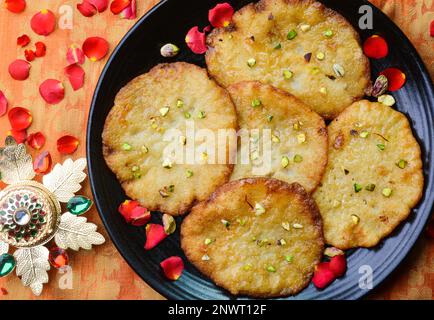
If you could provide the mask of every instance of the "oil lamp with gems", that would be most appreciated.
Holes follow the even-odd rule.
[[[82,188],[80,184],[86,177],[84,171],[86,164],[86,160],[82,158],[75,161],[68,159],[62,164],[57,164],[50,173],[43,176],[43,184],[32,180],[35,176],[31,157],[26,151],[24,144],[17,144],[12,137],[6,137],[5,147],[0,148],[0,166],[1,180],[9,186],[0,191],[0,278],[8,275],[16,268],[16,273],[21,279],[24,286],[29,286],[35,295],[41,295],[43,284],[48,282],[48,276],[47,272],[50,268],[50,261],[63,261],[62,265],[68,261],[66,249],[78,250],[81,248],[89,250],[95,245],[104,243],[104,237],[96,231],[97,227],[81,215],[88,211],[92,203],[88,198],[74,195]],[[54,247],[50,251],[44,246],[50,243],[53,239],[58,248]],[[62,213],[61,203],[67,203],[67,212]],[[55,254],[64,254],[63,259],[56,259]],[[15,249],[13,254],[8,253],[11,248]]]

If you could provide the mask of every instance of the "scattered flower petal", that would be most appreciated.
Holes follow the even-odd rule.
[[[81,4],[77,4],[77,6],[76,6],[78,10],[83,16],[87,17],[91,17],[97,13],[97,8],[88,1],[86,0],[84,0]]]
[[[47,9],[44,9],[34,15],[31,20],[31,27],[34,32],[39,35],[47,36],[54,31],[56,24],[56,18],[53,12]]]
[[[434,20],[433,20],[430,25],[430,36],[433,37],[434,37]]]
[[[107,9],[109,4],[109,0],[85,0],[88,2],[92,5],[97,9],[99,13],[103,12]]]
[[[20,47],[24,47],[26,46],[30,43],[30,39],[28,35],[24,34],[23,35],[17,38],[17,45],[22,46]]]
[[[35,53],[36,57],[41,57],[45,56],[46,52],[46,45],[42,42],[36,42],[35,45],[36,48]]]
[[[345,255],[336,255],[330,259],[329,265],[329,269],[333,272],[336,277],[340,277],[344,275],[347,269],[347,264]]]
[[[27,141],[28,145],[34,149],[39,150],[43,147],[46,141],[46,139],[44,135],[40,132],[30,134],[27,138]]]
[[[1,117],[6,114],[8,107],[8,102],[4,94],[0,89],[0,117]]]
[[[377,35],[373,35],[367,39],[366,40],[363,46],[364,54],[370,58],[379,59],[383,58],[387,56],[389,51],[387,41],[386,43],[385,39]]]
[[[82,50],[78,47],[74,45],[72,45],[68,48],[67,52],[66,57],[68,64],[68,65],[77,64],[75,63],[82,64],[83,64],[85,60],[85,56]]]
[[[184,269],[184,265],[183,260],[179,257],[177,256],[173,256],[166,259],[160,263],[160,265],[166,277],[170,280],[176,281],[181,275]]]
[[[130,4],[120,13],[120,17],[123,19],[127,19],[132,20],[136,18],[137,17],[136,10],[136,0],[131,0]]]
[[[39,174],[44,174],[48,173],[51,169],[52,161],[50,153],[48,151],[44,151],[37,156],[34,161],[33,166],[34,171]]]
[[[212,28],[211,25],[207,25],[203,30],[203,32],[207,33],[211,31]]]
[[[27,128],[31,125],[33,119],[31,114],[29,110],[25,108],[21,107],[15,107],[9,110],[8,115],[9,121],[13,130],[18,130],[16,131],[28,129]]]
[[[406,76],[404,72],[397,68],[388,68],[383,71],[379,74],[386,76],[388,80],[388,90],[391,91],[396,91],[402,88],[404,85],[406,81]]]
[[[109,45],[107,41],[104,39],[100,37],[89,37],[91,38],[87,38],[83,44],[82,49],[84,53],[90,60],[94,62],[100,60],[105,57],[109,49]]]
[[[134,226],[142,226],[146,224],[150,221],[151,217],[151,212],[145,208],[141,206],[138,201],[126,200],[118,208],[119,213],[123,216],[126,222]]]
[[[111,3],[110,8],[111,12],[116,15],[120,13],[131,4],[131,0],[115,0]]]
[[[85,73],[82,67],[76,64],[74,64],[65,68],[65,73],[67,76],[74,91],[78,90],[83,87],[85,75]]]
[[[335,274],[330,270],[330,266],[329,262],[321,262],[317,267],[315,271],[313,276],[312,281],[314,284],[318,289],[322,289],[326,287],[330,284],[335,280]]]
[[[5,0],[4,3],[5,6],[8,11],[15,13],[20,13],[25,10],[26,6],[26,1],[24,0]]]
[[[43,82],[39,87],[39,91],[42,97],[47,103],[52,104],[57,104],[61,101],[63,100],[65,92],[63,84],[59,81],[54,79],[48,79]]]
[[[34,61],[36,56],[35,57],[35,52],[32,50],[28,49],[24,51],[24,55],[27,61],[32,62],[30,61]]]
[[[145,250],[149,250],[155,247],[156,246],[163,240],[168,236],[164,230],[164,226],[157,224],[148,224],[146,227],[146,240],[145,247],[144,245]]]
[[[234,11],[233,7],[228,3],[221,3],[216,5],[213,9],[209,10],[209,13],[208,18],[212,26],[218,28],[223,27],[227,27],[230,23],[231,22]]]
[[[24,130],[16,130],[12,129],[7,132],[7,135],[12,136],[18,144],[23,143],[26,141],[27,137],[27,132],[24,128]]]
[[[10,64],[8,70],[12,78],[16,80],[21,80],[19,81],[25,80],[29,77],[29,73],[31,66],[27,61],[21,59],[17,59]]]
[[[74,153],[77,149],[79,144],[79,140],[75,137],[70,135],[65,135],[57,140],[57,149],[59,153],[64,154],[70,154]]]
[[[204,32],[200,32],[197,26],[191,28],[187,34],[185,40],[188,46],[194,53],[198,54],[202,54],[206,52],[207,50],[206,42],[205,38],[205,34]]]

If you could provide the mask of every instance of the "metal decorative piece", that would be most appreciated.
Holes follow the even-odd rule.
[[[100,245],[106,241],[100,233],[96,232],[97,226],[87,222],[87,218],[66,212],[62,214],[61,203],[68,203],[81,188],[80,184],[86,177],[84,170],[86,166],[86,160],[82,158],[75,161],[68,159],[62,164],[56,164],[51,172],[43,177],[42,184],[32,180],[35,176],[31,157],[26,151],[25,144],[18,144],[10,135],[5,142],[5,147],[0,148],[0,166],[1,180],[9,186],[0,191],[0,254],[3,258],[0,261],[0,277],[9,274],[16,266],[16,274],[20,277],[24,286],[29,286],[35,295],[40,295],[43,289],[43,284],[49,281],[47,270],[50,270],[49,251],[44,245],[53,240],[59,248],[77,250],[81,248],[89,250],[95,245]],[[10,248],[16,249],[13,255],[7,254]]]

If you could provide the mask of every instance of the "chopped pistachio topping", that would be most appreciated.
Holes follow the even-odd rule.
[[[191,114],[189,112],[185,112],[184,115],[185,118],[187,119],[191,118]]]
[[[244,219],[239,219],[239,217],[236,221],[242,226],[244,226],[246,222],[246,220]]]
[[[139,167],[135,165],[135,167],[134,165],[131,169],[132,172],[135,172],[139,170]]]
[[[228,221],[224,219],[222,219],[221,222],[226,228],[229,228],[230,224],[229,221]]]
[[[282,225],[281,223],[283,230],[284,228],[287,232],[288,231],[290,230],[290,226],[289,222],[282,222]]]
[[[207,237],[204,241],[205,246],[206,245],[210,245],[213,241],[212,239],[208,238]]]
[[[170,58],[175,56],[179,53],[180,49],[175,45],[170,43],[166,43],[168,44],[163,45],[160,50],[160,54],[164,57]]]
[[[354,184],[354,190],[356,193],[360,192],[363,188],[361,184],[355,183]]]
[[[320,91],[321,94],[327,94],[327,92],[328,92],[326,87],[321,87],[319,91]]]
[[[375,190],[376,185],[371,183],[372,184],[368,184],[365,188],[365,190],[369,191],[371,192]]]
[[[167,169],[169,169],[173,167],[173,163],[171,159],[166,158],[166,159],[163,160],[163,162],[162,166]]]
[[[247,65],[251,68],[255,66],[256,64],[256,60],[253,58],[251,58],[247,60]]]
[[[149,152],[149,148],[143,145],[141,148],[141,151],[144,153],[148,153]]]
[[[351,215],[351,216],[353,223],[357,225],[360,221],[360,220],[359,216],[358,216],[354,214]]]
[[[165,198],[169,197],[170,194],[169,193],[167,189],[167,187],[165,187],[159,190],[159,195],[160,193],[161,197]]]
[[[343,77],[345,75],[345,71],[343,67],[339,64],[334,64],[333,67],[333,69],[335,73],[338,77]]]
[[[332,204],[333,208],[337,208],[338,207],[341,205],[341,201],[334,199]]]
[[[393,191],[392,190],[391,188],[384,188],[382,191],[383,196],[388,197],[390,197],[391,196]]]
[[[286,245],[286,241],[282,238],[282,239],[277,240],[277,245],[283,246]]]
[[[393,96],[385,94],[378,97],[378,102],[379,102],[387,106],[393,106],[396,102]]]
[[[358,135],[362,138],[367,138],[369,136],[369,132],[365,131],[363,131]]]
[[[288,166],[290,162],[288,157],[286,156],[282,156],[281,162],[281,166],[284,168],[288,167]]]
[[[280,138],[277,136],[273,134],[272,135],[272,142],[277,143],[281,142],[280,141]]]
[[[181,145],[185,145],[186,143],[186,137],[182,135],[180,136],[179,137],[179,142]]]
[[[252,266],[251,264],[247,264],[243,266],[243,270],[246,271],[247,271],[251,270]]]
[[[285,256],[285,260],[289,263],[291,263],[293,260],[293,255],[289,255],[291,254]]]
[[[297,140],[299,144],[301,144],[305,142],[306,140],[306,135],[303,133],[301,133],[297,135]]]
[[[297,35],[297,31],[294,29],[293,29],[289,31],[287,35],[287,39],[289,40],[293,40]]]
[[[303,157],[301,155],[297,154],[295,155],[294,156],[293,161],[296,163],[301,163],[303,161]]]
[[[191,178],[193,175],[193,171],[191,170],[186,170],[186,176],[187,178]]]
[[[283,76],[285,80],[288,80],[292,78],[293,76],[293,72],[292,72],[289,70],[283,70]]]
[[[250,156],[252,160],[257,160],[259,157],[259,152],[256,150],[252,151],[252,152]]]
[[[407,166],[408,162],[405,160],[402,159],[400,160],[395,164],[401,169],[403,169]]]
[[[316,58],[321,61],[322,60],[324,60],[325,56],[326,55],[322,52],[318,52],[316,55]]]
[[[333,31],[331,30],[327,30],[323,33],[324,35],[325,36],[329,38],[333,36]]]
[[[167,189],[168,191],[173,193],[174,191],[175,186],[173,185],[169,185],[169,187]]]
[[[274,49],[281,49],[282,45],[281,47],[281,43],[277,43],[274,47]]]
[[[302,229],[303,227],[303,225],[298,223],[294,223],[293,226],[294,229]]]
[[[255,206],[254,211],[255,209],[255,213],[258,217],[259,216],[266,212],[265,208],[259,203],[256,203]]]
[[[209,261],[210,259],[210,257],[206,254],[204,255],[203,255],[201,259],[203,260],[201,261]]]
[[[274,115],[267,115],[267,121],[270,122],[272,121],[274,117],[272,116]]]
[[[139,172],[135,172],[134,171],[133,176],[135,179],[140,179],[141,177],[141,173]]]
[[[342,255],[346,254],[341,250],[335,247],[327,247],[324,252],[324,256],[325,255],[331,258],[335,256]]]
[[[300,130],[301,125],[299,121],[293,124],[293,129],[296,130]]]
[[[203,152],[201,155],[201,159],[204,161],[208,160],[208,156],[207,152]]]
[[[269,272],[273,273],[276,272],[275,266],[274,268],[272,265],[268,265],[270,266],[267,266],[266,270]]]
[[[256,241],[256,244],[260,247],[264,246],[265,245],[271,245],[270,241],[269,240],[265,238],[266,239],[261,239]]]
[[[132,146],[131,145],[127,143],[123,143],[121,147],[123,149],[121,150],[128,151],[132,150]]]
[[[313,67],[311,70],[311,73],[314,75],[318,74],[320,71],[321,70],[317,67]]]
[[[260,99],[256,98],[252,100],[251,105],[251,106],[255,108],[261,106],[261,104],[262,104]]]
[[[385,145],[383,144],[377,144],[378,149],[382,151],[385,150]]]
[[[182,108],[184,106],[184,102],[180,99],[178,99],[176,103],[176,104],[178,108]]]
[[[166,106],[167,107],[160,108],[159,111],[160,113],[163,117],[167,115],[170,109],[170,107]]]
[[[198,115],[197,115],[199,119],[202,119],[206,117],[206,113],[203,111],[199,111]]]
[[[301,23],[300,28],[303,32],[306,32],[310,30],[311,28],[312,27],[308,24],[302,24]]]

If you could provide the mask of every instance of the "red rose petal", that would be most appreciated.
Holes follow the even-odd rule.
[[[126,200],[118,208],[119,213],[123,216],[127,223],[131,224],[135,226],[142,226],[149,222],[151,218],[151,213],[145,208],[141,206],[138,201]]]
[[[129,5],[120,13],[120,17],[123,19],[127,19],[132,20],[136,18],[137,17],[136,12],[136,0],[131,0],[130,5]]]
[[[32,50],[27,49],[27,50],[24,51],[24,53],[26,60],[30,62],[35,60],[35,52]]]
[[[33,164],[33,168],[35,172],[39,174],[43,174],[48,173],[51,169],[52,161],[50,153],[48,151],[44,151],[36,157]]]
[[[230,23],[232,19],[233,13],[234,15],[234,10],[230,4],[228,3],[221,3],[216,5],[213,9],[209,10],[209,14],[208,17],[211,24],[213,26],[217,28],[223,27],[227,27]]]
[[[33,31],[39,35],[43,35],[46,36],[53,32],[55,28],[56,22],[56,18],[53,12],[47,9],[44,9],[34,15],[31,20],[31,27]]]
[[[17,59],[10,64],[8,70],[12,78],[16,80],[21,80],[19,81],[25,80],[29,77],[29,73],[31,66],[27,61],[21,59]]]
[[[333,272],[336,277],[340,277],[344,275],[346,271],[347,267],[347,264],[345,255],[339,255],[332,257],[329,263],[329,269]]]
[[[79,140],[75,137],[70,135],[65,135],[57,140],[57,149],[59,153],[64,154],[70,154],[74,153],[77,149],[79,144]]]
[[[203,30],[203,32],[207,33],[211,31],[212,28],[211,25],[207,25]]]
[[[11,109],[10,109],[8,113],[8,115],[9,121],[13,130],[18,130],[16,131],[28,129],[27,128],[31,125],[33,119],[31,114],[29,110],[25,108],[19,107],[15,107]]]
[[[430,25],[430,36],[433,37],[434,37],[434,20],[433,20]]]
[[[91,17],[97,13],[97,8],[86,0],[82,2],[84,3],[78,4],[77,3],[77,8],[80,13],[84,16],[87,17]]]
[[[74,91],[78,90],[83,87],[85,75],[83,68],[76,64],[74,64],[65,68],[65,73],[67,76]]]
[[[4,3],[5,6],[8,11],[15,13],[19,13],[23,11],[26,7],[26,1],[24,0],[5,0]]]
[[[8,102],[4,94],[0,89],[0,117],[6,114],[8,107]]]
[[[160,265],[166,277],[170,280],[176,281],[181,275],[184,269],[184,265],[183,260],[179,257],[177,256],[173,256],[166,259],[160,263]]]
[[[326,287],[330,284],[335,280],[335,275],[330,269],[330,267],[329,262],[321,262],[317,267],[315,271],[313,276],[312,281],[314,284],[318,289],[322,289]]]
[[[115,0],[111,3],[110,8],[111,12],[116,15],[120,13],[131,4],[131,0]]]
[[[389,51],[387,41],[386,43],[385,39],[377,35],[374,35],[370,37],[364,42],[363,48],[365,55],[369,57],[370,58],[379,59],[383,58],[387,56]]]
[[[63,84],[59,81],[54,79],[48,79],[43,82],[39,87],[39,91],[42,97],[47,103],[52,104],[57,104],[63,100],[64,96],[65,93]]]
[[[155,247],[156,246],[163,240],[167,237],[167,235],[165,231],[163,226],[158,224],[148,224],[146,227],[146,240],[145,247],[144,245],[145,250],[149,250]]]
[[[84,53],[90,60],[94,62],[100,60],[105,57],[109,49],[109,45],[107,41],[104,39],[100,37],[89,37],[91,38],[87,38],[83,44],[82,49]]]
[[[13,129],[8,131],[7,135],[12,136],[17,143],[19,144],[25,142],[27,138],[27,132],[24,128],[24,130],[15,130]]]
[[[39,150],[43,147],[46,141],[46,139],[44,135],[40,132],[30,134],[27,138],[27,141],[28,145],[34,149]]]
[[[207,50],[205,38],[205,34],[204,32],[200,32],[197,26],[196,26],[192,28],[191,28],[187,34],[185,40],[188,46],[194,53],[198,54],[202,54],[206,52]]]
[[[45,56],[46,52],[46,45],[42,42],[36,42],[35,45],[36,48],[35,53],[36,57],[41,57]]]
[[[85,0],[88,2],[92,5],[97,9],[99,13],[103,12],[108,8],[109,0]]]
[[[75,63],[82,64],[83,64],[85,60],[85,56],[82,50],[78,47],[74,45],[72,45],[67,49],[66,59],[68,63],[68,65],[77,64]]]
[[[22,47],[23,47],[27,46],[30,42],[31,41],[28,35],[24,34],[23,35],[17,38],[17,45],[18,45]]]
[[[406,76],[400,69],[396,68],[388,68],[383,71],[379,74],[386,76],[388,80],[388,90],[391,91],[396,91],[402,88],[404,85],[406,81]]]

